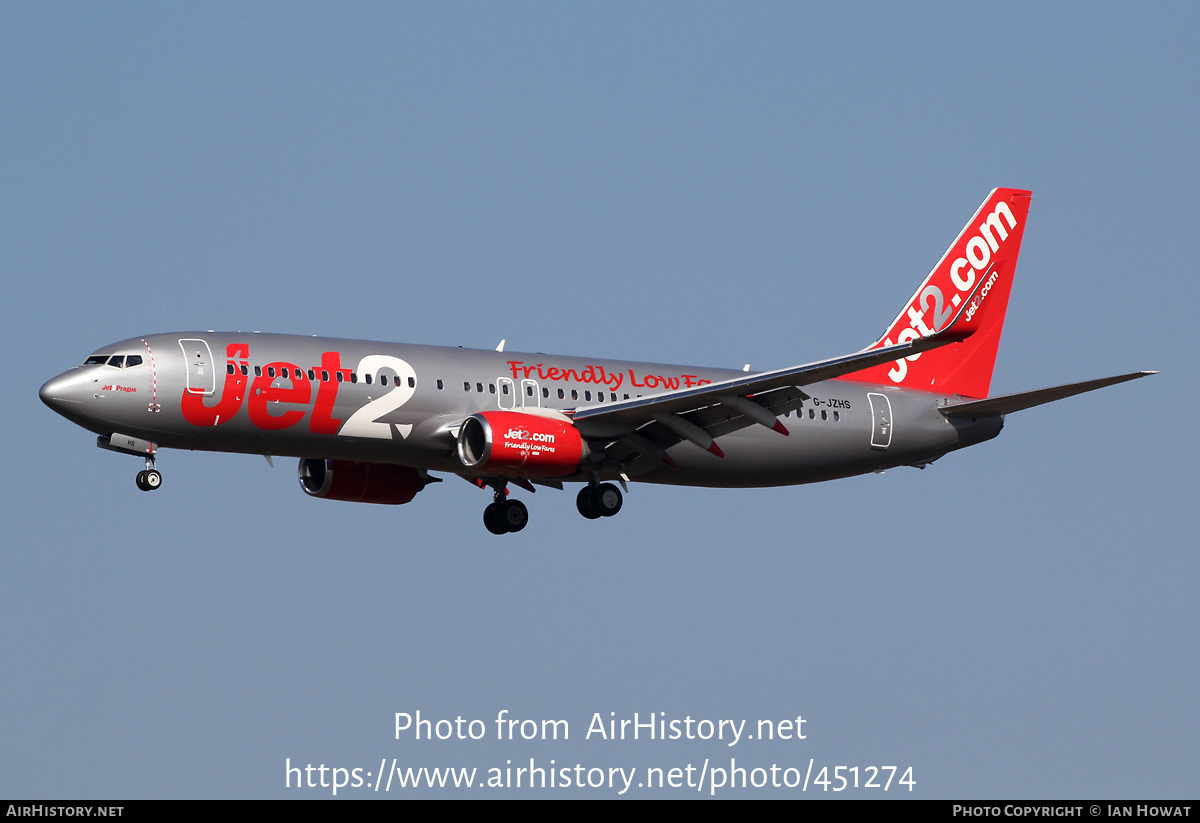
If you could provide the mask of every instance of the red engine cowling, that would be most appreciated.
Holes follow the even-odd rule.
[[[564,476],[575,472],[588,449],[579,432],[569,421],[517,411],[489,411],[471,415],[460,428],[457,443],[458,456],[463,465],[476,472],[511,476],[544,477]]]
[[[409,502],[428,482],[416,469],[399,465],[310,458],[300,458],[298,473],[301,489],[308,495],[325,499],[384,504],[401,504]]]

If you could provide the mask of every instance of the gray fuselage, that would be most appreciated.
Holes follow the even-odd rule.
[[[151,441],[159,447],[397,464],[425,470],[471,475],[455,451],[455,433],[468,415],[493,410],[553,409],[567,413],[739,377],[741,371],[551,355],[268,334],[185,332],[130,339],[98,349],[89,361],[104,361],[76,367],[47,382],[41,389],[42,400],[68,419],[104,437],[118,434]],[[789,437],[753,423],[719,437],[724,459],[683,440],[666,450],[676,465],[642,459],[620,464],[594,463],[558,480],[626,477],[636,481],[714,487],[750,487],[810,483],[903,465],[922,465],[948,452],[997,436],[1004,420],[997,414],[976,420],[948,419],[936,410],[951,397],[836,378],[803,387],[803,399],[778,418],[790,433]],[[595,452],[616,436],[588,436]]]

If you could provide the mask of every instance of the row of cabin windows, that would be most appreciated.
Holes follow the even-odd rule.
[[[830,419],[828,410],[820,410],[820,416],[821,420],[825,421]],[[812,408],[808,408],[808,417],[811,421],[816,418],[816,410]],[[840,411],[832,411],[832,420],[835,422],[840,422]],[[797,421],[804,419],[804,409],[797,409],[796,414]],[[791,411],[784,414],[785,418],[791,416]]]
[[[526,396],[534,398],[534,386],[527,383],[524,387]],[[506,396],[510,393],[509,383],[500,383],[500,393]],[[571,400],[579,400],[580,392],[572,388],[569,392]],[[542,386],[541,391],[542,398],[549,399],[551,390]],[[590,402],[593,398],[593,393],[589,390],[584,390],[583,395],[585,400]],[[484,390],[483,384],[478,382],[474,384],[474,391],[481,394]],[[487,389],[490,394],[497,394],[496,384],[489,383]],[[566,390],[559,388],[557,392],[558,399],[566,399]],[[472,385],[470,381],[464,381],[464,392],[472,392]],[[605,402],[604,392],[596,392],[596,401]],[[615,402],[617,398],[617,393],[609,392],[609,400]],[[436,384],[439,390],[444,389],[444,381],[439,379]],[[624,394],[622,399],[629,400],[630,394]]]
[[[281,377],[285,379],[292,379],[303,380],[306,375],[308,380],[317,381],[317,371],[309,368],[306,373],[299,368],[292,368],[284,367],[278,370],[273,366],[267,366],[266,371],[268,378]],[[390,378],[385,373],[378,378],[380,385],[401,385],[401,378],[397,376]],[[330,372],[322,369],[319,373],[321,382],[330,382]],[[337,382],[345,382],[345,371],[338,371],[333,374]],[[358,383],[358,374],[352,370],[349,374],[349,383]],[[256,377],[263,376],[263,367],[256,365],[253,370]],[[247,364],[241,364],[238,368],[242,375],[249,375]],[[365,374],[364,381],[368,386],[374,382],[372,374]],[[235,374],[235,366],[231,362],[227,367],[227,373],[231,375]],[[415,378],[410,376],[407,381],[409,388],[415,388]]]
[[[107,365],[118,368],[131,368],[142,364],[143,358],[139,355],[93,355],[87,359],[83,365]],[[281,367],[277,375],[286,379],[303,379],[306,375],[300,368]],[[331,379],[328,370],[320,370],[320,380],[325,383]],[[273,365],[266,368],[268,377],[275,378],[278,370]],[[530,397],[534,396],[534,385],[525,384],[525,394]],[[569,392],[571,400],[579,400],[580,391],[572,388]],[[389,378],[385,373],[378,377],[380,385],[389,385]],[[311,382],[317,379],[316,370],[308,369],[307,377]],[[500,390],[503,395],[509,395],[509,383],[501,383]],[[558,399],[566,399],[567,390],[560,388],[556,390]],[[337,371],[335,375],[336,382],[344,382],[344,371]],[[583,390],[584,400],[589,403],[592,399],[592,391]],[[351,370],[349,380],[352,384],[358,382],[358,374]],[[605,392],[596,392],[596,401],[605,402]],[[235,364],[228,363],[226,372],[231,375],[235,373]],[[262,376],[263,370],[262,366],[254,366],[255,377]],[[477,394],[484,391],[482,383],[478,382],[473,385]],[[807,417],[813,421],[816,417],[816,410],[810,407]],[[415,377],[409,376],[406,381],[410,388],[415,388]],[[364,381],[368,386],[373,383],[373,375],[365,374]],[[551,391],[543,386],[541,392],[543,398],[548,399]],[[496,394],[496,384],[488,383],[488,393]],[[840,413],[834,410],[832,416],[833,422],[840,422]],[[391,385],[400,385],[401,378],[397,376],[391,378]],[[240,368],[242,375],[248,375],[248,366],[241,363]],[[829,420],[827,410],[820,410],[821,420]],[[464,391],[471,392],[472,384],[468,381],[464,381]],[[437,379],[437,389],[444,390],[444,380]],[[610,401],[617,401],[616,392],[609,392]],[[797,419],[803,419],[804,413],[802,409],[796,411]],[[629,400],[631,395],[625,393],[622,399]],[[791,411],[783,416],[790,417]]]
[[[556,390],[558,399],[565,400],[569,391],[570,399],[576,401],[580,399],[580,391],[575,389],[565,390],[561,388]],[[509,383],[501,383],[499,392],[507,397],[509,393]],[[525,384],[525,394],[530,397],[534,396],[534,385]],[[582,394],[584,400],[589,402],[593,400],[593,393],[589,390],[584,390]],[[488,383],[487,391],[493,395],[497,393],[496,383]],[[605,402],[605,392],[595,392],[595,399],[599,402]],[[474,391],[481,394],[484,390],[483,384],[477,381],[474,385]],[[550,390],[545,387],[541,387],[541,396],[547,400],[550,396]],[[464,380],[464,392],[472,392],[472,383]],[[617,402],[617,394],[613,392],[608,392],[608,398],[609,402]],[[823,409],[820,413],[822,420],[829,420],[829,412]],[[836,422],[840,422],[840,415],[839,411],[834,411],[831,418]],[[815,409],[809,408],[808,413],[809,419],[815,419],[816,415]],[[437,386],[439,390],[444,390],[444,380],[438,379]],[[804,410],[797,410],[797,419],[803,418]],[[629,393],[622,394],[623,401],[631,399]],[[787,412],[784,417],[790,417],[792,412]]]
[[[580,391],[572,388],[569,392],[571,400],[580,400]],[[534,389],[533,385],[525,384],[525,394],[530,397],[534,397]],[[566,399],[567,390],[559,388],[556,396],[561,400]],[[509,395],[509,383],[502,383],[500,388],[503,395]],[[590,401],[593,399],[591,390],[583,390],[584,401]],[[549,388],[541,387],[541,396],[547,400],[550,396]],[[596,401],[605,403],[605,392],[596,392]],[[808,417],[811,421],[816,419],[816,410],[811,407],[808,411]],[[823,421],[830,420],[829,412],[821,409],[820,416]],[[840,422],[840,411],[832,411],[832,418],[833,422]],[[482,383],[476,382],[473,389],[478,393],[484,392]],[[472,384],[468,381],[464,381],[464,392],[472,392]],[[488,393],[496,394],[496,384],[488,383]],[[609,400],[613,402],[617,401],[617,393],[609,392]],[[796,410],[797,419],[804,419],[804,410]],[[439,379],[437,385],[439,390],[444,389],[444,382]],[[624,400],[630,400],[630,395],[626,393],[622,396]],[[792,412],[788,412],[783,416],[790,417]]]
[[[284,367],[279,370],[279,376],[290,380],[293,372],[296,379],[303,379],[304,375],[299,368],[291,369]],[[141,358],[135,355],[131,355],[125,358],[125,368],[140,364]],[[502,383],[500,387],[501,394],[509,395],[509,383]],[[569,392],[571,400],[579,400],[579,391],[572,388]],[[320,371],[321,382],[328,382],[330,378],[327,370]],[[276,368],[270,365],[267,369],[268,378],[276,377]],[[386,386],[390,383],[387,375],[379,375],[379,383]],[[527,396],[534,396],[534,386],[526,384],[525,389]],[[567,390],[559,388],[557,392],[558,399],[566,399]],[[482,382],[478,382],[474,384],[475,392],[480,393],[484,391]],[[308,380],[316,380],[316,372],[310,368],[307,373]],[[816,419],[816,409],[810,408],[807,413],[810,420]],[[356,372],[350,372],[350,383],[358,383],[358,378]],[[584,400],[590,402],[592,398],[592,391],[584,390]],[[109,359],[108,365],[121,365],[112,361],[121,361],[121,355]],[[604,392],[596,392],[596,401],[605,402]],[[344,382],[343,372],[335,372],[336,382]],[[488,383],[488,393],[496,394],[496,384]],[[820,410],[821,420],[829,420],[829,415],[827,410]],[[543,398],[549,399],[549,389],[544,387],[540,390]],[[464,391],[469,392],[473,389],[470,381],[464,381]],[[415,388],[415,378],[410,376],[407,381],[409,388]],[[262,366],[254,366],[255,376],[262,376]],[[834,411],[832,417],[833,421],[840,422],[840,412]],[[444,390],[444,381],[438,378],[436,387],[440,390]],[[244,364],[239,367],[243,375],[248,375],[248,367]],[[609,392],[610,401],[616,402],[617,398],[616,392]],[[228,374],[234,374],[234,364],[227,364]],[[797,419],[802,419],[805,413],[801,409],[796,411]],[[366,374],[365,381],[369,386],[372,382],[372,375]],[[399,385],[400,377],[393,377],[394,384]],[[631,397],[626,392],[622,398],[627,401]],[[99,358],[90,358],[86,365]],[[791,412],[787,412],[784,417],[791,417]]]

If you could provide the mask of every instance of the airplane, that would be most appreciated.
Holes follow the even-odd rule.
[[[385,504],[407,504],[442,472],[459,476],[493,494],[482,519],[493,535],[520,531],[528,523],[528,507],[509,493],[509,484],[529,492],[581,481],[576,508],[588,520],[616,515],[631,482],[717,487],[758,487],[811,483],[904,466],[924,467],[947,453],[997,437],[1009,413],[1153,374],[1145,371],[993,397],[988,392],[1030,203],[1030,191],[999,187],[991,192],[880,339],[861,352],[789,368],[756,372],[538,354],[483,350],[255,333],[182,332],[132,338],[97,349],[83,363],[44,383],[39,396],[55,412],[98,435],[97,446],[145,459],[135,483],[145,492],[161,488],[157,450],[171,448],[298,457],[298,481],[305,494],[324,499]]]

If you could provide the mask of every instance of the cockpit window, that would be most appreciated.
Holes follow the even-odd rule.
[[[143,360],[142,356],[138,355],[92,355],[84,362],[83,366],[92,365],[102,365],[106,364],[113,367],[126,369],[135,367],[142,364]]]

